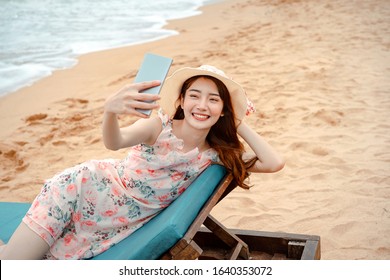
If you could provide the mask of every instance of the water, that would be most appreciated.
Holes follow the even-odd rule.
[[[167,20],[191,16],[200,13],[196,8],[210,1],[202,0],[63,0],[0,0],[0,96],[17,90],[51,74],[54,70],[72,67],[76,64],[79,55],[91,52],[155,40],[176,34],[174,31],[161,29]]]

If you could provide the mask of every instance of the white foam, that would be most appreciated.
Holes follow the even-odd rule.
[[[5,66],[0,63],[0,96],[4,95],[4,94],[13,92],[23,87],[28,86],[41,79],[52,74],[53,68],[45,66],[41,64],[36,64],[30,63],[17,66],[11,65]]]

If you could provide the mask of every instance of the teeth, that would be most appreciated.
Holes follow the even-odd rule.
[[[200,119],[204,119],[204,120],[208,118],[208,116],[206,115],[193,114],[196,118]]]

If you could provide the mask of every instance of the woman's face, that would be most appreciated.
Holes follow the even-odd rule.
[[[205,78],[201,77],[193,82],[186,91],[184,99],[181,100],[181,106],[184,112],[185,119],[189,124],[195,128],[200,129],[210,129],[218,120],[221,116],[223,109],[223,102],[221,98],[216,85],[212,80]]]

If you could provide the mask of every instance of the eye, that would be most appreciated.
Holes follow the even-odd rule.
[[[194,99],[197,98],[198,98],[198,94],[194,93],[190,93],[189,96],[189,97]]]
[[[210,100],[211,102],[216,103],[221,101],[222,100],[218,97],[211,97]]]

